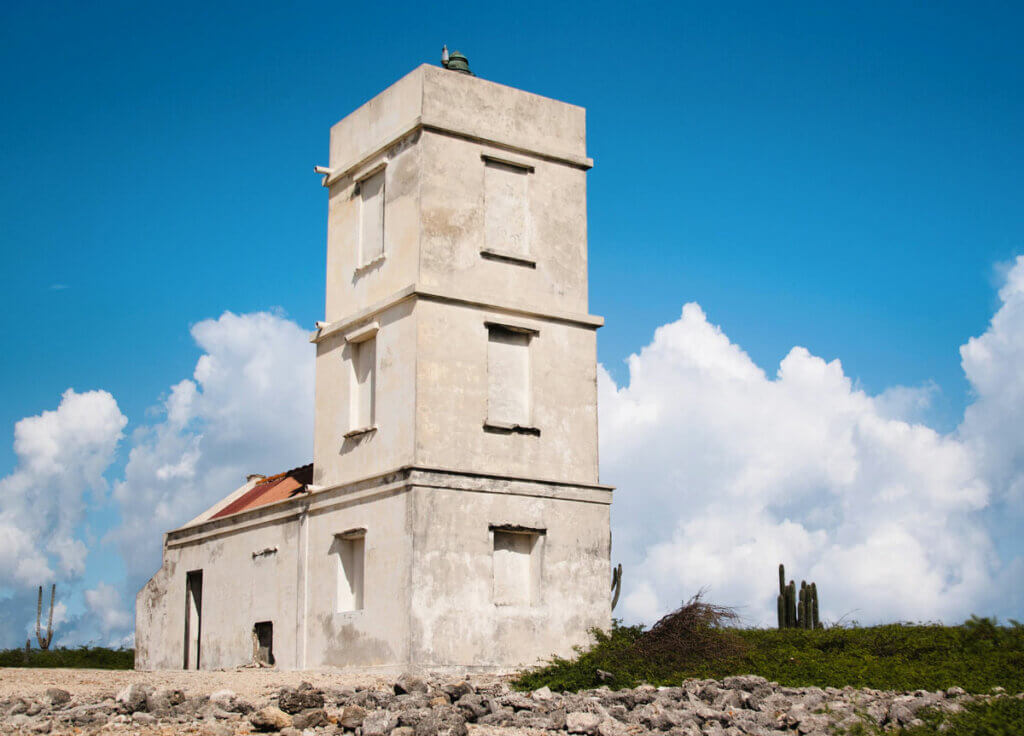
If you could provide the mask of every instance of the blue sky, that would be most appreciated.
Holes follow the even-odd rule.
[[[585,106],[588,114],[591,311],[608,319],[599,336],[599,359],[620,386],[630,379],[625,358],[649,344],[656,327],[678,319],[684,303],[694,302],[771,377],[795,344],[828,361],[838,358],[846,375],[871,395],[895,386],[936,386],[921,417],[940,433],[954,430],[972,399],[957,348],[989,326],[1008,264],[1024,250],[1024,44],[1024,11],[1014,3],[735,4],[525,3],[459,5],[299,3],[44,3],[6,3],[0,10],[0,135],[0,237],[7,358],[0,363],[0,477],[16,468],[12,433],[17,420],[56,408],[65,389],[108,391],[128,420],[126,435],[151,420],[170,387],[191,375],[200,351],[188,329],[227,310],[240,314],[272,309],[307,328],[323,315],[326,196],[311,168],[326,161],[329,125],[422,62],[436,62],[442,42],[465,53],[478,76]],[[82,584],[113,582],[123,573],[116,548],[96,542]],[[87,520],[95,539],[120,522],[116,509],[92,510]],[[126,439],[105,476],[117,480],[131,444]]]

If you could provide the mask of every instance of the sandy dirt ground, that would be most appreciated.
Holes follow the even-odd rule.
[[[304,681],[322,689],[387,687],[395,680],[394,674],[388,677],[363,674],[319,671],[278,671],[271,669],[244,669],[224,671],[147,671],[23,668],[0,668],[0,698],[19,696],[41,696],[47,688],[56,687],[66,690],[76,697],[84,699],[101,698],[106,694],[111,697],[127,685],[137,682],[146,683],[156,688],[164,687],[181,689],[188,696],[207,694],[223,689],[231,689],[242,699],[254,702],[262,700],[274,694],[283,686],[295,687]]]

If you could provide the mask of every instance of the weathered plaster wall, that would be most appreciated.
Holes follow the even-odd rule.
[[[518,665],[532,665],[554,654],[569,656],[573,645],[585,644],[591,627],[609,628],[609,505],[517,494],[514,488],[495,483],[488,492],[417,487],[412,493],[415,547],[411,583],[411,659],[425,667],[442,666],[511,669]],[[529,605],[497,605],[492,594],[494,550],[492,524],[531,527],[547,531],[540,539],[539,599]]]
[[[422,65],[414,73],[422,73],[422,117],[425,124],[452,130],[481,139],[499,141],[508,146],[535,151],[549,155],[582,159],[586,157],[585,134],[585,108],[476,77],[454,73],[434,65]]]
[[[587,313],[587,272],[586,171],[576,167],[522,154],[511,157],[535,168],[526,177],[526,197],[528,257],[536,262],[535,268],[488,258],[480,253],[487,245],[484,230],[486,206],[484,178],[486,165],[483,155],[511,156],[499,148],[433,132],[424,132],[421,141],[421,250],[418,283],[469,298],[479,298],[493,303],[519,305],[536,312],[555,311]]]
[[[387,490],[366,500],[351,501],[347,492],[328,493],[324,499],[317,499],[311,509],[309,520],[309,617],[306,667],[378,667],[409,662],[408,642],[409,574],[411,569],[412,543],[407,492],[404,487]],[[363,591],[364,609],[357,611],[337,612],[338,557],[332,550],[336,535],[357,528],[365,529],[364,587]]]
[[[380,302],[417,279],[420,227],[419,200],[421,133],[413,132],[369,159],[367,163],[329,186],[325,319],[329,322],[344,318],[370,305]],[[358,262],[359,224],[361,200],[355,178],[384,163],[384,259],[364,267]]]
[[[314,438],[314,484],[324,486],[353,481],[411,464],[414,456],[416,336],[415,301],[407,300],[367,319],[363,323],[377,322],[380,328],[375,337],[377,367],[375,405],[376,431],[355,438],[344,438],[350,428],[350,405],[352,376],[351,349],[341,332],[317,344],[315,391],[316,404]]]
[[[556,322],[512,316],[474,307],[421,301],[417,307],[418,339],[416,442],[417,465],[481,473],[582,483],[598,483],[596,367],[595,330]],[[532,424],[540,430],[540,436],[492,433],[484,430],[488,401],[488,334],[485,322],[490,320],[527,326],[540,331],[530,341]]]
[[[137,646],[136,665],[137,669],[180,669],[183,665],[187,572],[203,570],[201,669],[232,667],[250,662],[252,653],[251,631],[256,621],[274,621],[274,653],[280,667],[287,669],[297,667],[298,619],[296,608],[299,573],[299,526],[297,520],[289,519],[238,530],[194,544],[165,547],[163,567],[138,595],[136,605]],[[275,554],[253,557],[253,552],[277,547]]]
[[[455,73],[430,64],[422,64],[331,127],[329,167],[340,174],[365,163],[368,158],[413,127],[419,125],[447,129],[464,136],[501,142],[507,146],[573,160],[589,166],[586,156],[585,108],[479,78]]]

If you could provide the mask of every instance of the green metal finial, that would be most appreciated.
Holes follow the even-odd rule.
[[[468,60],[465,56],[458,51],[450,52],[446,69],[472,75],[469,67]]]

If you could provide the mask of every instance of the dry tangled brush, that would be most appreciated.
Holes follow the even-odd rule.
[[[747,647],[743,639],[728,627],[736,624],[740,618],[733,608],[703,602],[703,589],[676,610],[663,617],[633,643],[634,651],[649,662],[657,663],[660,668],[674,668],[689,664],[719,662],[743,654]]]

